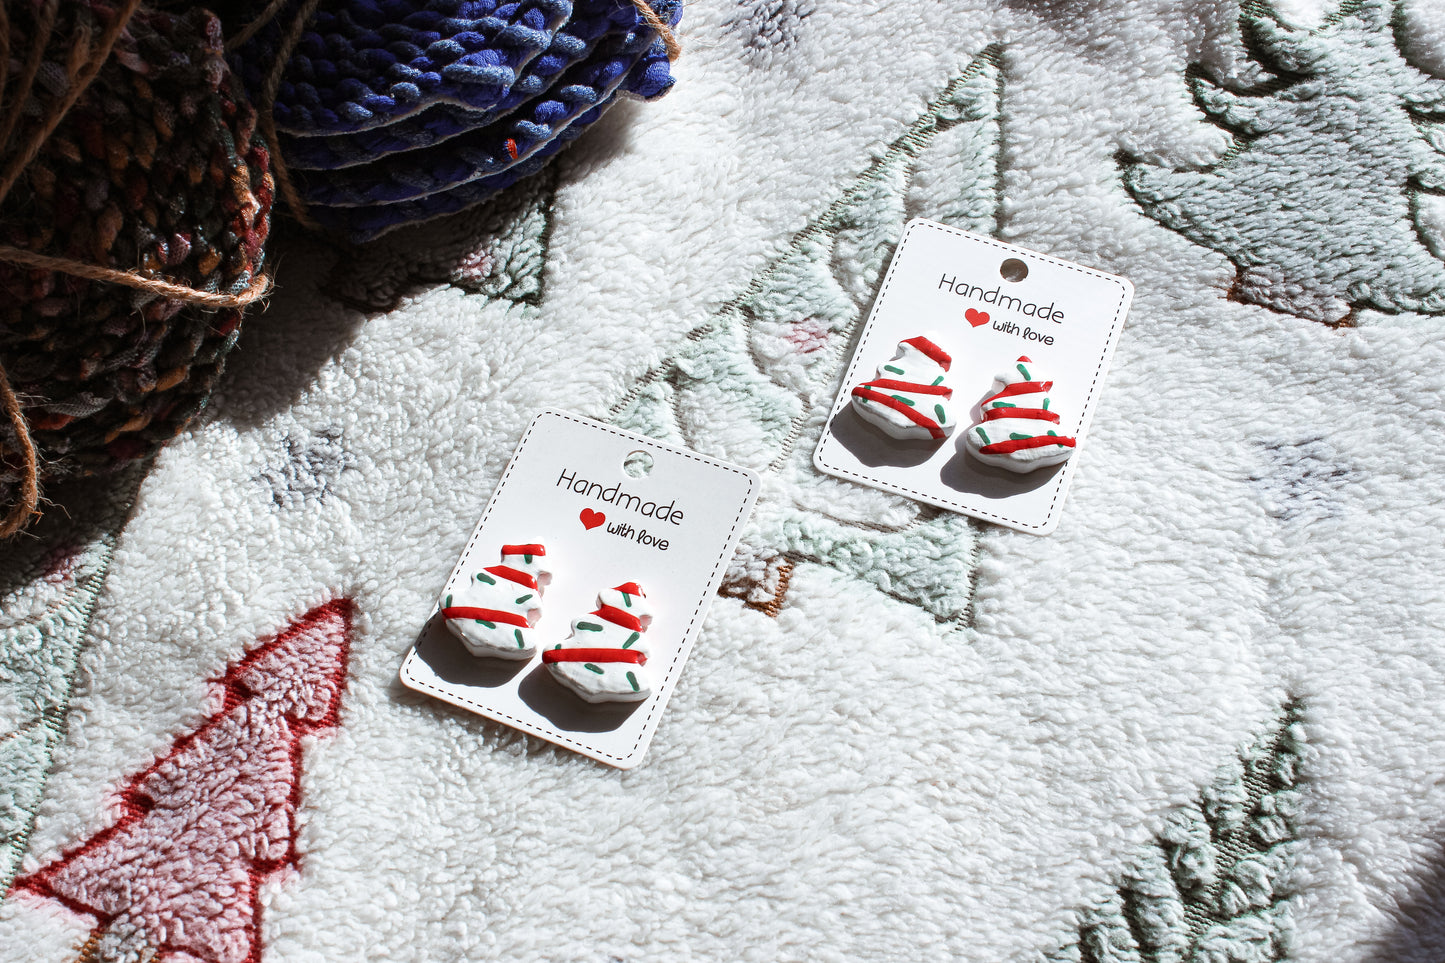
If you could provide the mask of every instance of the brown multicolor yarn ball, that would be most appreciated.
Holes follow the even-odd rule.
[[[174,14],[141,7],[132,17],[100,72],[59,124],[0,206],[0,244],[87,264],[138,273],[209,293],[238,294],[253,286],[262,268],[273,194],[267,149],[258,134],[256,113],[239,94],[224,58],[220,23],[205,9]],[[40,458],[40,482],[107,471],[149,455],[185,427],[209,396],[240,327],[241,309],[213,310],[128,287],[0,261],[0,363],[21,402]],[[100,35],[117,8],[104,3],[62,2],[24,111],[4,148],[7,162],[62,105],[75,73],[75,39]],[[10,2],[10,96],[26,67],[28,38],[43,34],[44,2]],[[0,504],[11,503],[21,477],[21,448],[11,427],[0,423]]]

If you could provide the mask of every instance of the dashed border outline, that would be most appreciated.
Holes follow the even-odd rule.
[[[830,426],[846,402],[845,390],[854,380],[856,371],[874,331],[873,320],[882,310],[897,266],[916,228],[928,228],[987,244],[1012,254],[1022,252],[1054,265],[1118,284],[1123,293],[1110,328],[1080,415],[1080,427],[1075,435],[1081,448],[1091,423],[1096,394],[1106,366],[1114,350],[1118,333],[1132,301],[1133,287],[1126,279],[1061,260],[1052,256],[1007,245],[994,239],[922,218],[915,218],[906,226],[874,306],[864,324],[863,336],[845,373],[840,391],[831,410],[813,459],[815,467],[835,475],[865,482],[882,490],[911,496],[920,501],[1036,534],[1048,534],[1057,523],[1054,516],[1076,463],[1071,457],[1056,479],[1054,494],[1042,524],[1033,525],[901,486],[830,464],[825,460],[824,448],[834,436]]]
[[[742,475],[749,483],[707,584],[700,596],[682,636],[682,642],[650,700],[652,704],[643,720],[637,739],[627,753],[620,756],[598,750],[566,735],[554,727],[536,725],[417,679],[408,672],[415,655],[415,642],[408,652],[399,673],[402,682],[409,687],[435,696],[449,703],[473,708],[486,717],[507,723],[573,749],[592,758],[616,760],[619,765],[629,762],[650,738],[660,720],[660,713],[670,698],[671,688],[695,641],[699,623],[715,594],[726,564],[735,550],[741,527],[747,519],[759,482],[757,473],[648,437],[548,407],[536,415],[528,426],[512,455],[468,542],[438,597],[450,592],[459,574],[464,570],[497,501],[534,430],[546,417],[557,417],[589,429],[601,430],[647,447],[664,450],[707,465]],[[435,616],[435,609],[427,621]]]

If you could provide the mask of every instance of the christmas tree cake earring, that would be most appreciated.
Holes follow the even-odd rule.
[[[566,640],[543,652],[543,662],[557,680],[588,702],[639,701],[651,695],[650,680],[644,669],[647,662],[645,634],[654,612],[637,583],[625,583],[599,593],[599,609],[572,622],[572,634]]]
[[[1037,380],[1033,364],[1028,357],[1020,357],[1013,370],[995,376],[995,393],[981,401],[981,420],[970,427],[964,438],[966,446],[972,455],[983,463],[1020,473],[1060,464],[1073,455],[1076,439],[1059,433],[1060,416],[1050,408],[1049,392],[1054,384]]]
[[[851,392],[851,404],[858,416],[897,440],[940,440],[946,438],[956,426],[949,409],[953,390],[944,383],[952,358],[925,335],[898,342],[894,357],[877,368],[877,378],[854,387]]]
[[[529,659],[537,652],[531,629],[540,617],[542,593],[552,574],[544,568],[545,548],[542,544],[503,545],[501,563],[477,572],[443,600],[441,614],[449,630],[461,640],[471,654],[517,660]]]

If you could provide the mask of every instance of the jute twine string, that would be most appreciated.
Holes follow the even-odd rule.
[[[270,279],[264,276],[257,277],[248,288],[238,294],[230,295],[206,293],[187,286],[147,277],[133,272],[116,270],[36,253],[7,245],[0,245],[0,259],[28,267],[61,272],[86,279],[117,284],[205,307],[218,309],[243,307],[264,296],[270,288]]]
[[[669,62],[675,62],[681,54],[681,46],[670,26],[643,0],[632,0],[633,4],[643,19],[664,43]]]
[[[28,57],[17,82],[17,94],[6,106],[0,128],[0,148],[7,144],[22,113],[25,100],[37,74],[53,27],[59,0],[49,0],[39,11],[35,38]],[[7,51],[9,47],[9,23],[7,14],[5,27]],[[8,83],[8,56],[6,62]],[[0,88],[1,96],[4,88]]]
[[[267,7],[262,10],[253,21],[226,41],[224,45],[227,51],[232,51],[247,42],[279,13],[279,12],[290,0],[271,0]]]
[[[304,200],[291,179],[280,148],[275,126],[273,108],[277,91],[291,55],[300,41],[306,26],[318,7],[320,0],[303,0],[277,51],[275,62],[263,88],[259,110],[262,131],[269,147],[273,176],[295,220],[308,230],[319,231],[321,227],[311,216]],[[273,1],[263,13],[266,18],[274,17],[279,5]],[[254,23],[241,33],[253,33],[260,27]]]
[[[38,475],[38,456],[19,400],[11,387],[2,365],[0,365],[0,403],[19,443],[23,470],[18,501],[6,513],[0,524],[0,538],[9,537],[30,521],[32,515],[36,514],[40,495]]]
[[[0,203],[4,200],[103,67],[123,31],[139,7],[142,0],[124,0],[94,43],[89,28],[82,24],[67,44],[66,93],[24,143],[13,150],[0,175]],[[270,279],[260,276],[247,290],[235,295],[218,295],[140,274],[43,254],[0,244],[0,259],[26,267],[52,271],[86,279],[123,285],[155,295],[210,308],[241,307],[265,295]],[[38,454],[20,401],[0,363],[0,407],[13,430],[19,446],[21,476],[18,500],[0,515],[0,538],[12,536],[37,516],[40,497]],[[37,29],[21,72],[15,78],[14,90],[0,115],[0,145],[9,145],[32,89],[54,30],[59,0],[50,0],[40,8]],[[8,85],[11,36],[9,17],[6,13],[0,23],[0,98]]]

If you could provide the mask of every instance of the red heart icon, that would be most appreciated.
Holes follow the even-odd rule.
[[[587,530],[593,529],[605,523],[606,519],[605,514],[589,509],[583,509],[579,516],[582,523]]]
[[[987,313],[970,308],[965,311],[965,318],[975,328],[989,322],[991,316]]]

